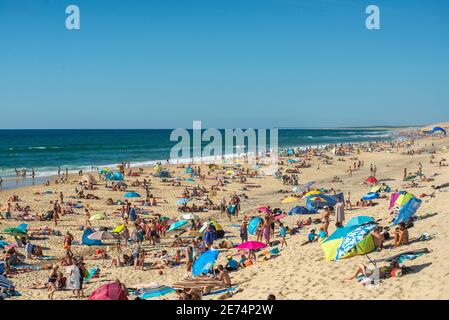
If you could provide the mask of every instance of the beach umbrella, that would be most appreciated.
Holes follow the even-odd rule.
[[[116,239],[118,238],[116,234],[111,232],[105,231],[96,231],[98,232],[94,232],[88,236],[88,239],[93,240],[109,240]]]
[[[367,224],[359,227],[353,230],[346,235],[338,247],[336,251],[335,258],[336,261],[344,257],[347,253],[355,248],[357,249],[357,244],[372,230],[377,226],[374,224]],[[363,249],[359,248],[363,254],[368,253],[363,251]]]
[[[221,231],[225,230],[223,228],[217,221],[213,220],[210,220],[203,223],[202,226],[199,231],[203,233],[204,233],[208,225],[213,225],[215,227],[216,231]]]
[[[298,201],[298,198],[290,196],[285,198],[282,201],[282,203],[290,203]]]
[[[119,233],[126,227],[124,226],[126,225],[122,224],[116,227],[116,228],[111,231],[114,233]]]
[[[287,217],[287,215],[282,213],[282,214],[275,215],[273,218],[274,221],[279,220],[283,218]]]
[[[12,287],[14,287],[13,282],[6,278],[2,275],[0,275],[0,288],[3,288],[8,289]]]
[[[100,220],[105,219],[105,215],[102,213],[97,213],[99,214],[95,214],[88,219],[91,221]]]
[[[318,190],[313,190],[308,192],[303,196],[305,197],[309,197],[307,196],[322,194],[322,192]]]
[[[187,220],[196,220],[200,218],[196,215],[192,213],[188,213],[183,215],[182,214],[181,218]]]
[[[138,193],[133,191],[131,191],[124,194],[125,199],[126,198],[133,198],[140,197],[142,196]]]
[[[267,245],[261,242],[255,241],[249,241],[242,243],[234,248],[239,249],[243,249],[250,250],[261,249],[267,247]]]
[[[123,289],[121,285],[117,281],[111,283],[105,284],[101,286],[92,292],[93,293],[89,296],[88,300],[128,300],[127,295],[127,294]]]
[[[371,176],[367,178],[366,181],[366,182],[371,183],[377,183],[378,181],[375,177]]]
[[[234,174],[234,171],[233,170],[229,170],[225,173],[228,175],[230,175]]]
[[[318,212],[319,203],[322,202],[326,202],[326,201],[323,197],[317,196],[311,196],[307,199],[311,201],[316,201],[317,205],[316,204],[316,209]]]
[[[159,285],[159,284],[152,287],[146,288],[143,289],[143,293],[139,296],[142,299],[148,299],[161,296],[175,291],[175,289],[171,287],[169,287],[165,285]]]
[[[7,228],[3,230],[2,233],[7,234],[11,236],[26,236],[27,234],[23,230],[16,228]]]
[[[446,130],[441,127],[434,127],[433,129],[429,131],[429,134],[432,134],[436,132],[442,132],[446,137],[447,133]]]
[[[218,250],[211,249],[201,254],[195,261],[192,267],[192,273],[195,277],[196,276],[209,273],[212,269],[214,264],[217,259],[219,254]]]
[[[365,216],[358,216],[351,218],[348,222],[345,227],[348,228],[362,225],[367,223],[374,222],[375,222],[375,219],[373,217]]]
[[[269,211],[268,207],[264,206],[260,207],[259,206],[256,210],[259,212],[269,213]]]
[[[176,202],[177,205],[181,205],[185,204],[189,202],[189,199],[185,198],[180,198],[182,199],[178,199]]]
[[[210,287],[227,288],[227,285],[223,282],[213,278],[203,275],[202,276],[192,277],[187,277],[173,284],[172,287],[176,289],[201,289],[206,287]]]
[[[189,223],[189,221],[187,220],[178,220],[171,224],[168,230],[169,231],[173,231],[182,227]]]
[[[252,235],[254,235],[255,231],[256,231],[259,224],[261,220],[261,218],[259,217],[255,217],[249,222],[248,227],[248,232]]]
[[[287,162],[291,164],[291,163],[295,163],[297,161],[293,159],[288,159]]]

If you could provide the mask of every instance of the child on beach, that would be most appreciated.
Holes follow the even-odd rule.
[[[315,229],[311,229],[307,237],[307,240],[303,243],[300,245],[302,246],[313,242],[318,240],[319,236],[316,234],[316,230]]]
[[[287,247],[286,237],[287,231],[286,227],[281,223],[279,224],[280,228],[280,232],[279,232],[281,239],[281,248],[285,247],[283,246],[285,245]]]

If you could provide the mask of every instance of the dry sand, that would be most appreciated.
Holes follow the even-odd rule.
[[[433,251],[416,259],[405,262],[405,266],[418,266],[418,272],[383,281],[379,287],[365,287],[354,281],[346,281],[359,263],[367,263],[367,257],[358,256],[334,262],[325,261],[320,243],[299,246],[306,238],[308,227],[295,236],[287,236],[288,247],[277,257],[268,261],[259,260],[256,264],[231,274],[232,280],[244,290],[230,299],[264,299],[272,292],[279,299],[449,299],[449,224],[448,213],[449,198],[446,192],[449,188],[443,191],[436,191],[436,198],[424,198],[423,203],[417,214],[437,213],[432,217],[417,221],[410,231],[410,238],[424,232],[435,234],[435,239],[370,254],[372,259],[390,256],[400,252],[427,247]],[[359,158],[364,161],[365,167],[348,177],[347,169],[353,162],[348,155],[343,157],[346,161],[336,161],[336,156],[330,165],[320,164],[320,170],[316,169],[319,160],[314,159],[310,168],[301,169],[300,182],[317,181],[316,186],[350,192],[352,201],[358,199],[369,191],[371,187],[361,184],[368,175],[370,163],[377,165],[378,179],[389,178],[388,184],[393,189],[404,189],[402,180],[404,167],[410,172],[417,171],[419,161],[424,165],[423,172],[427,175],[438,173],[434,182],[421,183],[419,188],[406,189],[414,194],[431,193],[431,185],[449,182],[449,167],[440,167],[429,163],[430,156],[428,152],[411,156],[401,154],[406,148],[391,152],[362,152]],[[118,278],[128,286],[138,283],[158,283],[170,285],[186,275],[185,266],[165,269],[160,276],[156,270],[136,271],[131,267],[108,268],[110,261],[87,261],[87,267],[100,266],[102,276],[85,285],[85,292],[87,296],[102,283]],[[268,205],[288,211],[293,205],[304,205],[304,200],[289,204],[282,204],[281,200],[285,195],[276,192],[281,189],[292,189],[284,185],[281,180],[268,176],[262,178],[248,179],[248,183],[259,184],[263,187],[244,192],[250,197],[241,203],[242,212],[247,213],[261,205]],[[33,195],[34,192],[47,190],[62,191],[66,197],[74,195],[78,177],[72,176],[68,184],[46,186],[34,186],[0,192],[0,207],[5,206],[10,195],[17,194],[21,200],[20,205],[30,205],[33,211],[41,213],[51,209],[50,200],[58,200],[58,194],[48,195]],[[123,192],[106,191],[102,181],[99,190],[91,191],[102,200],[82,200],[89,205],[91,213],[106,212],[109,218],[92,224],[113,227],[121,223],[121,219],[110,214],[121,206],[107,206],[104,201],[109,197],[115,200],[123,199]],[[183,187],[171,187],[163,184],[151,176],[154,195],[166,200],[169,204],[162,204],[152,209],[157,213],[171,217],[179,217],[175,203],[186,185],[193,185],[183,181]],[[12,280],[22,296],[14,299],[46,299],[47,289],[28,289],[32,282],[46,282],[50,270],[40,270],[14,276]],[[369,215],[381,220],[382,226],[391,225],[388,207],[389,199],[377,199],[378,206],[346,211],[346,220],[358,215]],[[64,233],[69,229],[78,241],[82,239],[79,226],[84,224],[83,209],[75,209],[80,215],[63,216],[56,229]],[[428,149],[434,142],[437,160],[449,157],[449,151],[443,147],[449,143],[449,138],[440,139],[433,137],[416,141],[413,149]],[[43,240],[33,242],[46,248],[44,254],[60,258],[64,256],[63,237],[43,236]],[[197,214],[205,218],[210,216],[218,218],[234,243],[239,243],[238,229],[231,227],[226,217],[221,217],[218,211]],[[215,202],[234,191],[241,192],[239,183],[235,182],[225,187],[226,191],[219,191],[217,197],[213,198]],[[72,249],[75,254],[93,253],[96,248],[74,245]],[[16,226],[22,222],[15,220],[0,220],[0,229]],[[69,291],[57,291],[54,299],[75,299]],[[28,227],[45,226],[54,227],[53,222],[30,221]],[[296,215],[283,219],[285,225],[293,225],[298,219],[308,217]],[[153,168],[145,168],[145,174],[138,179],[142,180],[152,172]],[[342,178],[343,183],[330,183],[333,176]],[[335,229],[333,215],[330,226],[330,233]],[[224,262],[226,254],[222,253],[218,261]],[[144,193],[143,189],[130,187],[129,189]],[[144,249],[157,250],[146,243]],[[177,172],[181,170],[173,166],[169,169]],[[205,186],[214,182],[206,179]],[[172,294],[163,298],[177,298]],[[162,240],[165,244],[172,238]],[[134,178],[127,178],[128,184]]]

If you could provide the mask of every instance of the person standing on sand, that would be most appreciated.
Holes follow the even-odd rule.
[[[2,191],[2,186],[3,180],[0,176],[0,191]]]
[[[63,192],[60,192],[59,196],[60,198],[60,203],[64,203],[64,200],[63,202],[64,198]]]
[[[55,228],[57,225],[57,221],[59,217],[59,208],[60,208],[57,200],[56,200],[53,207],[53,220],[55,224]]]
[[[86,207],[85,212],[86,218],[85,223],[86,227],[88,227],[92,228],[91,222],[90,221],[90,217],[91,217],[88,209]]]
[[[336,217],[337,223],[343,224],[344,220],[345,222],[344,203],[343,205],[342,200],[340,197],[337,199],[337,203],[335,207]]]

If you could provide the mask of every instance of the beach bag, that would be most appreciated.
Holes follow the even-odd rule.
[[[244,262],[244,266],[246,267],[250,267],[249,266],[253,265],[253,262],[249,259],[248,259]]]

